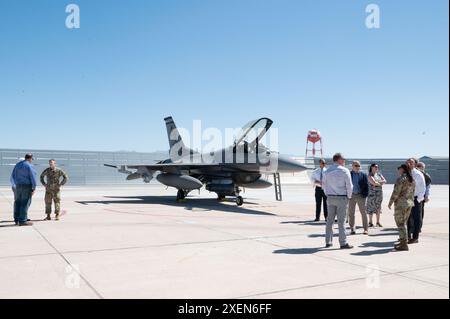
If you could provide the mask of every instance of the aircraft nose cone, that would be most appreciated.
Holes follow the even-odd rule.
[[[278,171],[283,173],[284,172],[300,172],[306,170],[307,168],[303,165],[297,161],[293,159],[286,156],[278,156]]]

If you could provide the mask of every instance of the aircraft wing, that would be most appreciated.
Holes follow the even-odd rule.
[[[181,170],[185,170],[198,169],[214,167],[219,167],[222,165],[220,164],[213,164],[197,163],[199,164],[191,163],[160,163],[162,164],[140,165],[126,165],[127,168],[134,169],[138,169],[144,167],[152,171],[163,171],[176,169]]]
[[[160,163],[156,164],[148,164],[126,165],[117,165],[103,164],[107,167],[116,168],[118,172],[123,173],[127,175],[127,180],[132,180],[142,178],[146,183],[150,182],[153,177],[153,174],[158,171],[170,173],[178,173],[181,171],[186,171],[208,169],[214,170],[219,168],[223,170],[224,164],[190,163]],[[230,168],[230,170],[236,170],[231,168]],[[134,170],[136,171],[130,171],[130,169]]]
[[[225,171],[234,172],[238,171],[243,172],[253,171],[254,167],[247,169],[246,165],[241,164],[213,163],[210,164],[206,163],[159,163],[155,164],[150,164],[116,165],[105,164],[103,166],[115,168],[121,173],[127,174],[127,180],[131,180],[141,178],[147,183],[151,181],[154,173],[158,171],[177,174],[181,171],[196,171],[202,174],[214,175],[216,171],[224,172]]]

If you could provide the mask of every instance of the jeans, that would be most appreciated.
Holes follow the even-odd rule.
[[[32,196],[32,185],[16,185],[15,195],[14,208],[14,222],[21,224],[26,223],[28,218],[28,210],[31,204]]]
[[[339,242],[342,247],[347,244],[345,229],[345,222],[348,204],[348,198],[346,197],[328,196],[327,200],[328,210],[328,215],[326,227],[326,237],[325,235],[326,244],[332,244],[333,238],[333,227],[336,216],[337,216],[339,232]]]
[[[13,207],[14,211],[14,215],[15,217],[17,213],[16,214],[16,210],[17,212],[15,202],[16,200],[16,190],[13,186],[12,188],[12,191],[14,195],[14,202]]]
[[[322,188],[317,186],[315,189],[316,212],[316,219],[320,219],[320,218],[322,203],[323,201],[323,205],[324,215],[325,219],[326,219],[328,215],[327,202],[327,198]]]

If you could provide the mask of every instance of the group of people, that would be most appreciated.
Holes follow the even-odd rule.
[[[356,206],[358,206],[361,215],[364,235],[369,235],[369,227],[374,227],[373,216],[376,216],[375,226],[382,227],[380,219],[383,199],[383,186],[386,180],[375,163],[370,165],[368,175],[361,170],[361,163],[353,160],[351,171],[345,167],[345,159],[342,154],[338,153],[333,156],[333,163],[328,169],[326,161],[321,159],[319,163],[320,167],[313,172],[311,179],[315,186],[316,212],[315,221],[319,221],[322,205],[326,222],[325,246],[330,248],[333,244],[333,225],[337,220],[339,232],[340,249],[349,249],[354,248],[347,241],[345,225],[347,220],[350,227],[350,234],[356,234],[355,221]],[[425,203],[429,201],[431,181],[431,177],[425,172],[425,164],[414,158],[410,158],[403,164],[398,167],[399,176],[396,182],[388,206],[390,210],[394,204],[395,211],[394,216],[399,232],[399,242],[393,247],[397,250],[408,250],[408,244],[418,244],[423,222]],[[14,221],[17,226],[29,226],[33,224],[28,217],[28,211],[37,185],[36,172],[32,164],[33,160],[33,154],[26,154],[24,159],[18,162],[15,166],[10,179],[14,197]],[[60,219],[61,187],[67,183],[68,177],[66,173],[58,167],[54,159],[50,159],[48,168],[44,170],[40,176],[40,182],[45,188],[45,220],[51,220],[52,204],[54,204],[55,221]]]
[[[13,169],[10,180],[14,196],[14,221],[16,225],[23,226],[31,226],[33,224],[28,217],[28,211],[32,201],[32,198],[35,193],[37,185],[37,174],[32,164],[33,160],[33,154],[26,154],[24,159],[18,162]],[[61,187],[67,183],[68,177],[64,171],[58,168],[54,159],[50,159],[48,168],[44,170],[40,176],[40,182],[45,188],[45,212],[46,216],[44,220],[51,220],[52,203],[54,203],[55,220],[59,220],[60,215]]]
[[[318,167],[311,176],[311,180],[314,184],[315,188],[316,212],[315,221],[320,221],[322,206],[326,223],[325,247],[331,247],[333,243],[333,223],[338,222],[340,249],[347,249],[354,248],[347,241],[345,225],[346,220],[350,227],[350,234],[356,234],[355,221],[356,206],[358,206],[362,220],[364,234],[368,236],[370,227],[383,227],[380,220],[383,198],[383,186],[387,181],[381,173],[377,164],[371,164],[367,174],[361,170],[361,163],[353,160],[351,171],[345,167],[345,157],[340,153],[333,155],[333,164],[328,168],[325,159],[320,159]],[[398,167],[398,177],[388,204],[390,210],[394,204],[394,216],[399,232],[399,242],[393,247],[397,250],[409,250],[408,244],[418,243],[423,223],[425,203],[429,201],[431,182],[431,177],[425,171],[425,164],[414,158],[410,158],[403,164]],[[373,220],[374,214],[376,218],[375,225]]]

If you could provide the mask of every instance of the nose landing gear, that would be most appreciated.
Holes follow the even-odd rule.
[[[241,189],[240,188],[236,186],[235,188],[236,202],[237,206],[242,206],[244,204],[244,200],[242,196],[240,196]]]

